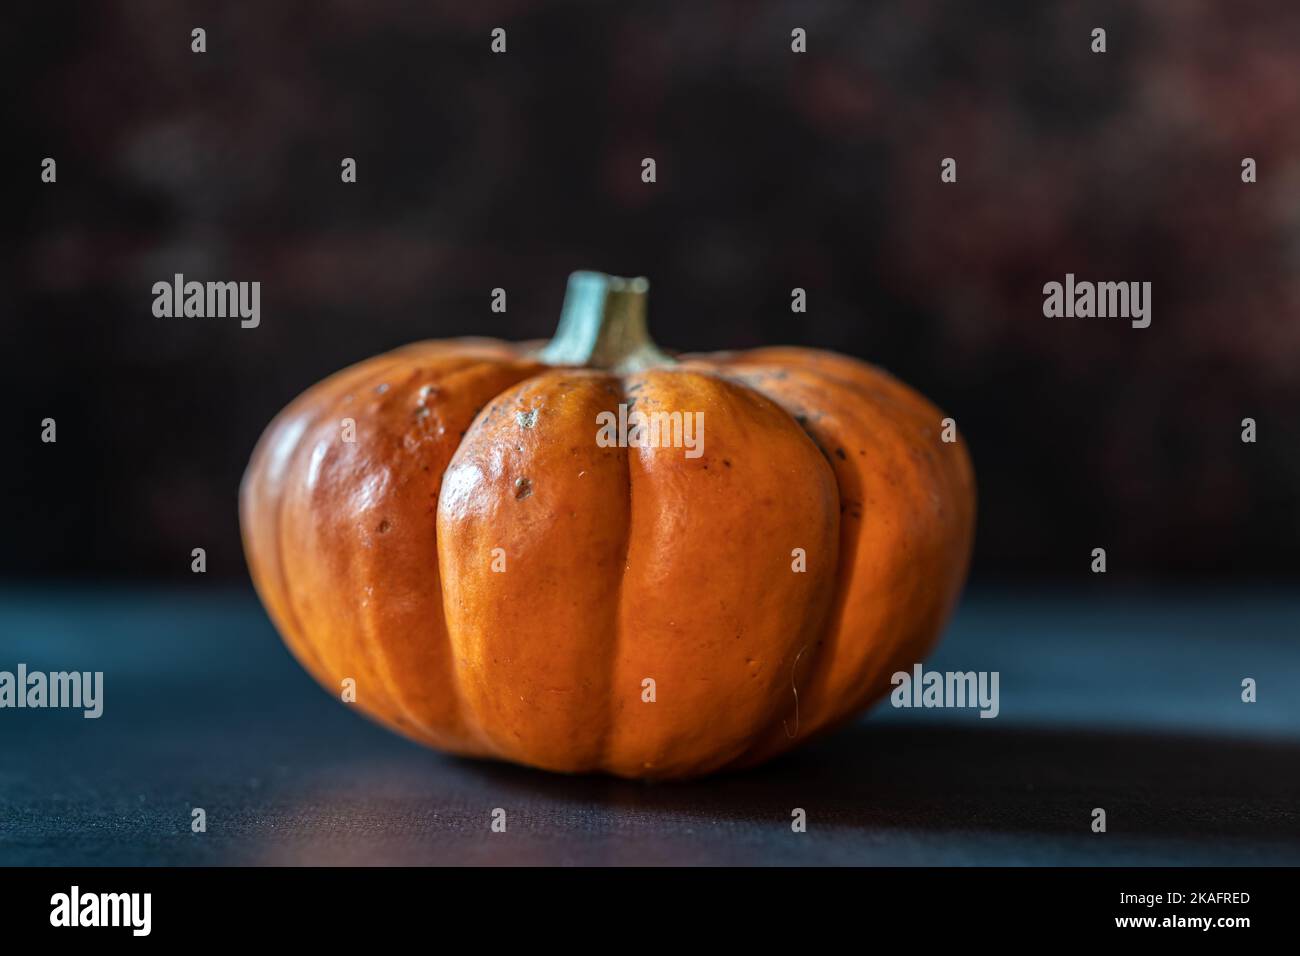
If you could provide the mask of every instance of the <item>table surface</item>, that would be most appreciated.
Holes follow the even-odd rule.
[[[0,865],[298,864],[555,864],[1170,865],[1300,864],[1300,598],[1275,592],[1149,596],[968,594],[928,668],[1000,672],[1001,714],[990,721],[971,711],[878,709],[851,727],[762,768],[686,784],[653,784],[562,776],[439,755],[397,737],[352,712],[316,686],[284,650],[251,591],[37,590],[0,592],[0,670],[104,670],[104,715],[88,721],[77,711],[0,709]],[[1243,677],[1258,681],[1258,702],[1240,701]],[[193,807],[207,811],[207,833],[190,832]],[[1092,808],[1107,810],[1107,833],[1091,832]],[[791,832],[794,807],[807,810],[807,833]],[[491,813],[507,810],[507,832],[490,833]]]

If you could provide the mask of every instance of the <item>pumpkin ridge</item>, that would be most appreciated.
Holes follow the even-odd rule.
[[[886,419],[896,424],[904,416],[917,426],[938,428],[943,412],[927,398],[888,372],[875,366],[868,366],[870,373],[885,380],[886,387],[902,391],[910,401],[906,401],[886,390],[878,392],[844,375],[836,368],[817,365],[803,369],[809,377],[838,383],[866,401],[876,403],[889,409]],[[960,594],[961,585],[965,578],[974,531],[975,507],[973,480],[970,489],[971,510],[967,528],[968,542],[966,551],[959,560],[960,571],[955,575],[953,593],[942,602],[938,612],[939,627],[935,627],[926,645],[916,655],[918,660],[928,655],[937,643],[941,635],[943,621],[947,620]],[[971,475],[969,457],[964,441],[953,447],[958,463],[937,469],[934,476],[939,483],[946,483],[946,478],[960,480],[963,471],[969,479]],[[849,700],[838,717],[827,718],[827,728],[832,729],[842,723],[846,715],[857,713],[885,693],[865,687],[857,696]],[[954,496],[953,501],[961,501],[960,496]]]
[[[382,358],[389,358],[363,376],[359,374],[355,380],[347,380],[347,385],[339,389],[312,420],[301,436],[291,464],[296,464],[300,455],[314,453],[315,441],[304,441],[300,439],[313,436],[320,425],[332,418],[337,419],[339,411],[346,397],[369,388],[400,364],[387,353]],[[360,656],[364,665],[377,680],[376,684],[382,687],[390,704],[397,704],[391,698],[391,680],[376,663],[376,653],[370,640],[354,640],[348,656],[354,655],[357,644],[361,647]],[[295,595],[298,589],[290,587],[288,599],[295,618],[302,620]],[[349,584],[354,579],[356,563],[354,559],[348,563],[348,574]],[[280,546],[283,547],[284,530],[282,521]],[[287,495],[282,497],[281,508],[288,499]],[[331,675],[336,682],[340,675]],[[352,623],[359,623],[359,616]],[[286,570],[285,579],[289,577]]]
[[[621,710],[615,705],[619,699],[616,686],[619,663],[622,655],[624,634],[622,623],[624,593],[627,585],[628,563],[632,540],[633,490],[633,469],[630,449],[621,448],[622,456],[627,475],[627,505],[628,525],[624,539],[617,580],[618,590],[612,602],[612,621],[611,650],[606,659],[605,697],[609,701],[608,718],[600,731],[601,735],[596,751],[598,770],[608,773],[612,762],[611,745],[617,737],[616,726],[619,722]],[[616,390],[617,405],[626,404],[628,397],[628,380],[640,376],[640,372],[616,374],[610,376]]]
[[[298,649],[315,663],[321,675],[332,680],[331,669],[314,642],[307,639],[302,616],[295,597],[296,589],[290,586],[287,565],[285,558],[286,548],[285,509],[290,497],[285,493],[287,477],[301,473],[297,469],[298,461],[307,446],[303,439],[314,433],[327,414],[337,408],[338,396],[332,396],[332,401],[314,406],[308,405],[302,429],[294,439],[292,448],[284,465],[282,479],[276,490],[276,510],[274,522],[274,553],[278,576],[278,587],[284,608],[297,638],[295,643]],[[369,380],[360,372],[369,362],[359,362],[331,376],[340,386],[345,382]],[[390,361],[383,364],[376,378],[395,363]]]
[[[324,665],[315,648],[307,639],[295,608],[288,604],[285,576],[283,537],[283,518],[285,499],[281,487],[277,486],[273,497],[274,512],[270,522],[271,554],[260,556],[250,537],[245,539],[246,561],[251,570],[268,563],[274,572],[270,581],[262,585],[257,574],[253,574],[255,589],[260,591],[263,586],[272,591],[271,602],[279,609],[280,625],[292,634],[292,639],[285,641],[291,652],[312,675],[325,673]],[[257,486],[266,484],[269,478],[265,473],[265,458],[280,435],[280,429],[286,428],[293,417],[287,414],[294,403],[273,421],[255,449],[253,458],[257,466],[248,468],[241,486],[241,502],[248,501],[248,508],[256,508],[256,502],[265,498],[265,494],[259,494]],[[288,456],[291,460],[297,449],[298,443],[295,437]],[[290,462],[286,462],[282,470],[287,473]],[[257,522],[249,521],[249,526],[255,527]],[[310,419],[302,430],[310,426]]]
[[[838,615],[839,594],[849,585],[841,573],[845,543],[843,532],[844,523],[840,520],[833,565],[827,573],[832,582],[819,616],[821,620],[817,630],[817,640],[791,649],[789,688],[793,691],[794,711],[790,713],[788,702],[775,704],[771,718],[756,729],[748,746],[729,761],[727,767],[739,768],[769,759],[776,754],[800,745],[817,732],[800,717],[799,672],[805,674],[802,683],[805,696],[817,684],[834,656],[828,654],[832,626]],[[791,409],[785,402],[742,374],[736,374],[730,367],[711,364],[705,355],[691,357],[690,363],[734,387],[752,392],[785,414],[794,430],[818,451],[831,474],[835,491],[836,516],[843,499],[842,488],[829,451],[808,425],[802,409]]]
[[[430,639],[440,639],[446,643],[448,684],[455,699],[450,709],[455,721],[452,728],[432,726],[408,699],[390,647],[376,631],[374,617],[363,612],[359,616],[360,625],[367,636],[366,645],[374,648],[382,679],[386,681],[391,700],[412,724],[428,738],[455,736],[465,723],[464,714],[449,637],[438,552],[437,520],[433,524],[434,537],[429,557],[438,580],[438,612],[443,622],[441,635],[434,633],[428,635]],[[514,362],[487,356],[467,355],[454,357],[463,360],[444,368],[437,367],[438,359],[423,359],[406,370],[412,377],[430,376],[424,387],[433,384],[455,391],[459,380],[468,379],[472,382],[477,375],[489,369],[509,367]],[[469,428],[480,412],[501,393],[495,393],[474,409]],[[437,496],[441,493],[443,472],[436,474]],[[465,438],[461,435],[448,458],[448,464]],[[391,438],[400,442],[404,435],[395,433]],[[505,387],[504,392],[518,385],[517,381]],[[471,341],[468,345],[484,344],[480,341]],[[399,363],[389,369],[399,369],[403,366]],[[528,368],[525,378],[534,371]],[[450,353],[442,362],[452,358]]]
[[[788,572],[764,563],[762,528],[784,536],[799,529],[789,522],[790,507],[834,524],[838,518],[835,481],[817,448],[780,405],[759,391],[712,368],[679,366],[646,370],[652,388],[642,393],[654,410],[703,410],[713,424],[714,445],[696,465],[642,452],[641,460],[651,467],[641,476],[653,486],[634,490],[639,516],[653,523],[650,507],[680,509],[692,546],[675,537],[653,542],[655,527],[631,526],[631,539],[648,538],[630,571],[639,571],[655,554],[644,547],[671,547],[658,558],[684,566],[674,574],[677,584],[686,586],[695,603],[678,611],[697,623],[661,633],[648,647],[657,647],[659,670],[669,670],[678,681],[714,683],[718,695],[735,695],[735,707],[716,694],[703,705],[712,718],[697,713],[690,722],[652,720],[647,740],[638,742],[634,726],[620,730],[622,742],[632,747],[609,771],[621,776],[689,778],[734,765],[752,746],[751,734],[758,733],[790,716],[789,665],[804,647],[816,642],[816,625],[804,623],[826,614],[837,547],[820,550],[828,562],[804,584],[790,584]],[[799,616],[780,625],[761,606],[764,587],[754,592],[755,581],[765,581],[806,601]],[[806,489],[787,505],[780,502],[782,482],[789,481],[791,461],[770,458],[769,447],[780,447],[813,476]],[[755,543],[738,553],[730,542],[723,551],[743,562],[735,568],[718,565],[710,544],[719,540],[699,531],[712,525],[717,535],[731,528]],[[732,505],[736,495],[751,487],[765,487],[772,510],[749,513]],[[631,621],[656,599],[648,598],[639,579],[633,579],[637,586],[632,602],[624,601],[620,613]],[[731,743],[711,754],[697,750],[700,733],[723,733]],[[742,669],[710,670],[709,658],[698,656],[707,645]],[[689,629],[710,621],[738,627],[735,645],[729,630],[720,645],[717,632]],[[660,677],[660,690],[679,697],[673,707],[688,706],[680,685],[667,685],[654,668],[643,672]],[[686,748],[687,753],[643,748],[651,742]],[[723,509],[715,514],[706,503],[718,494]],[[809,657],[805,650],[798,672],[804,675]],[[625,665],[620,676],[626,681],[633,675]],[[708,719],[713,730],[703,731],[700,721]],[[736,730],[749,726],[742,740]],[[639,658],[640,645],[629,652]],[[833,528],[826,540],[835,541]]]
[[[470,701],[464,682],[463,669],[457,658],[457,643],[453,633],[454,627],[452,619],[448,614],[448,576],[442,572],[442,549],[443,537],[439,533],[440,517],[436,515],[434,525],[434,558],[438,565],[439,606],[450,665],[449,685],[456,700],[454,710],[460,722],[460,727],[478,746],[496,759],[505,760],[509,759],[486,731],[482,718]],[[485,400],[474,413],[469,424],[459,439],[438,482],[439,486],[435,507],[440,513],[447,474],[461,453],[470,435],[486,424],[485,412],[504,402],[524,387],[536,375],[531,375],[505,387]]]
[[[805,695],[811,700],[815,691],[824,691],[836,661],[839,642],[846,637],[842,625],[849,591],[854,586],[855,554],[862,527],[840,520],[831,590],[812,658],[807,667],[804,688]],[[842,515],[846,499],[845,488],[831,452],[809,423],[816,410],[803,405],[793,405],[791,397],[770,392],[752,377],[740,373],[740,380],[782,408],[824,456],[835,482],[837,504]],[[825,718],[816,721],[809,719],[792,734],[786,731],[787,742],[776,738],[776,752],[785,751],[821,735],[825,729]],[[762,761],[771,757],[772,739],[776,737],[776,727],[774,723],[756,736],[755,743],[737,762],[741,767]],[[796,683],[798,666],[797,661],[792,666],[791,686]]]
[[[498,757],[572,773],[598,769],[602,742],[594,733],[608,716],[600,674],[614,650],[603,614],[613,612],[613,595],[618,584],[616,557],[628,540],[614,533],[599,539],[602,570],[581,567],[582,555],[568,543],[570,530],[582,535],[606,523],[608,480],[626,478],[623,465],[594,444],[595,420],[587,414],[609,406],[614,378],[609,372],[578,367],[544,367],[494,396],[476,418],[448,466],[438,506],[442,597],[449,642],[470,664],[456,673],[469,729]],[[553,741],[583,738],[581,751],[551,748],[546,756],[528,756],[542,728],[553,728]],[[506,547],[513,571],[500,577],[478,558],[491,540]],[[570,615],[575,607],[583,609],[562,631],[519,589],[540,588],[531,592],[538,602]],[[545,661],[551,676],[528,687],[518,668],[526,660]],[[555,584],[554,573],[562,565],[585,577],[574,591]],[[517,480],[529,476],[542,482],[521,496]],[[511,730],[526,721],[529,744],[520,744]],[[569,449],[580,453],[586,464],[569,469]],[[506,703],[498,688],[512,686],[520,688]],[[597,581],[605,596],[597,603],[590,595]],[[577,467],[588,469],[592,477],[580,482]]]
[[[448,684],[456,700],[453,709],[461,736],[468,735],[477,747],[499,759],[507,759],[500,748],[485,730],[480,716],[469,703],[465,692],[462,671],[456,658],[456,642],[452,639],[453,624],[447,612],[447,593],[448,577],[442,573],[442,537],[438,530],[440,522],[435,514],[434,526],[433,559],[437,571],[439,598],[438,607],[442,622],[442,638],[446,645],[448,665]],[[534,379],[548,371],[544,365],[528,368],[523,376],[490,395],[475,409],[465,430],[459,437],[441,473],[437,477],[438,488],[434,508],[440,510],[446,474],[456,460],[470,435],[483,425],[485,411],[507,400]],[[498,364],[532,365],[534,361],[529,355],[521,354],[507,362],[497,359],[485,358],[458,372]]]
[[[851,406],[853,419],[844,423],[846,429],[869,426],[860,416],[861,407],[873,407],[884,412],[878,416],[898,439],[906,434],[898,424],[902,420],[917,428],[937,427],[942,412],[926,398],[882,369],[847,357],[810,350],[798,350],[808,363],[791,366],[784,355],[776,354],[753,359],[748,356],[737,356],[736,365],[752,371],[741,373],[752,379],[771,374],[770,369],[776,369],[777,381],[795,379],[815,395],[825,394],[827,385],[842,389],[860,401]],[[812,732],[817,735],[834,729],[860,712],[885,692],[868,670],[858,692],[842,700],[837,710],[824,713]],[[850,554],[847,561],[841,555],[841,572],[838,576],[835,611],[828,623],[835,642],[851,635],[845,633],[845,618],[849,610],[849,597],[857,578],[865,573]],[[957,445],[964,464],[935,468],[930,477],[938,486],[960,478],[959,471],[970,472],[963,445]],[[937,621],[946,620],[959,593],[970,548],[959,564],[961,571],[953,577],[957,586],[952,597],[941,603]],[[846,372],[852,367],[849,363],[861,366],[864,373],[874,378],[884,377],[883,388],[850,378]],[[851,544],[856,549],[866,528],[865,524],[856,524],[848,541],[841,535],[841,549]],[[940,634],[937,626],[925,645],[918,650],[918,659],[929,653]],[[869,474],[855,468],[865,490]],[[795,400],[793,396],[774,398],[783,404]],[[973,504],[968,534],[973,536]],[[841,475],[831,462],[839,486]],[[830,356],[834,361],[826,362],[822,356]],[[858,463],[855,456],[846,460]],[[900,640],[900,647],[908,642]]]
[[[305,656],[319,673],[327,674],[328,670],[314,643],[307,639],[298,609],[290,594],[291,590],[287,582],[284,540],[284,515],[287,496],[280,492],[276,497],[274,548],[274,557],[283,605],[289,620],[289,625],[295,636],[294,649]],[[290,456],[291,460],[297,456],[297,446]],[[312,421],[303,430],[311,429]]]

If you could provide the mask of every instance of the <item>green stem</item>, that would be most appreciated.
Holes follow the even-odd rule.
[[[627,373],[657,365],[671,364],[675,361],[656,346],[649,336],[646,325],[646,303],[649,285],[645,278],[628,279],[589,271],[578,271],[570,275],[556,335],[540,352],[541,360],[552,365],[583,366]]]

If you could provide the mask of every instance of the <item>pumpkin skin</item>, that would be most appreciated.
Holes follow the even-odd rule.
[[[356,706],[382,724],[440,750],[571,773],[602,772],[633,778],[684,778],[761,762],[853,717],[890,688],[890,675],[923,660],[961,591],[973,537],[975,483],[963,443],[940,441],[942,412],[886,373],[852,358],[797,347],[666,358],[637,333],[644,288],[610,282],[587,321],[601,327],[600,368],[547,364],[558,349],[472,338],[414,344],[351,366],[307,390],[274,419],[257,444],[240,490],[241,521],[250,573],[271,619],[296,658],[331,693],[355,678]],[[693,459],[674,447],[599,447],[596,417],[622,403],[644,412],[704,412],[703,454]],[[341,440],[343,419],[355,421],[355,441]],[[794,571],[794,549],[804,549],[806,571]],[[645,679],[653,679],[654,701],[643,700]],[[558,348],[568,359],[591,348]]]

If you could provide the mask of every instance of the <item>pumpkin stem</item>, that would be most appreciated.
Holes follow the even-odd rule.
[[[554,337],[539,353],[540,359],[550,365],[584,366],[621,372],[633,372],[654,365],[672,364],[674,360],[656,346],[649,336],[646,325],[646,302],[649,284],[644,277],[628,279],[590,271],[578,271],[570,275],[559,323]]]

